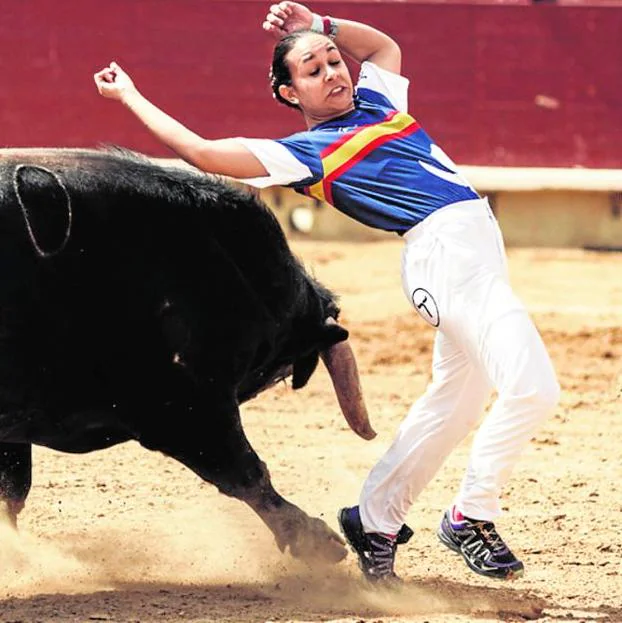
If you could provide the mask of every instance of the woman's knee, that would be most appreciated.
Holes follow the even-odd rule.
[[[519,379],[515,386],[508,392],[507,397],[514,402],[520,402],[527,403],[532,411],[546,415],[558,405],[561,392],[559,384],[555,374],[552,372],[548,374],[541,373],[529,379]]]

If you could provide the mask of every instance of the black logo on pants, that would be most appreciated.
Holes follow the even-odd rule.
[[[438,327],[440,323],[440,318],[437,304],[431,294],[423,288],[416,288],[412,295],[412,302],[421,317],[427,322],[434,327]]]

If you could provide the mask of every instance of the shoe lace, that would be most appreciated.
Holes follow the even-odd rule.
[[[395,542],[383,537],[378,537],[374,536],[369,536],[371,560],[371,565],[370,572],[379,577],[394,576],[394,568],[395,552],[397,546]]]
[[[507,548],[506,544],[496,530],[495,525],[491,522],[477,521],[472,523],[484,538],[488,546],[492,551],[496,553],[502,550],[506,550]]]

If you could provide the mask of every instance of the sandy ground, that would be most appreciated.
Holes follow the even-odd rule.
[[[438,544],[435,531],[442,512],[451,501],[467,461],[470,438],[458,447],[411,511],[408,519],[417,536],[400,551],[397,568],[407,582],[401,592],[374,592],[361,583],[353,554],[334,568],[310,569],[279,552],[266,528],[245,505],[221,495],[177,463],[131,443],[82,457],[36,448],[33,491],[21,516],[20,538],[4,531],[0,535],[0,622],[50,621],[293,622],[402,622],[524,621],[622,621],[622,461],[622,399],[615,385],[622,366],[622,256],[574,251],[510,250],[510,268],[515,289],[530,308],[554,359],[563,389],[561,405],[533,439],[514,475],[503,500],[506,511],[497,526],[526,564],[526,577],[511,583],[492,582],[469,572],[462,561]],[[337,508],[357,501],[358,490],[369,468],[385,449],[411,402],[422,392],[429,378],[432,332],[409,308],[399,285],[399,241],[358,244],[303,242],[293,243],[296,252],[322,281],[342,294],[343,320],[350,330],[378,438],[367,443],[350,432],[342,420],[326,373],[319,369],[307,387],[296,393],[283,383],[242,408],[249,439],[270,468],[277,490],[309,512],[322,517],[335,529]]]

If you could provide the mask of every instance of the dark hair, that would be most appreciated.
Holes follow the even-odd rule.
[[[269,73],[270,82],[274,98],[278,101],[290,107],[298,109],[301,108],[296,104],[294,104],[282,97],[278,90],[281,85],[291,86],[292,82],[290,69],[286,61],[286,57],[299,39],[309,34],[319,34],[309,30],[300,30],[285,36],[275,45],[271,67]]]

